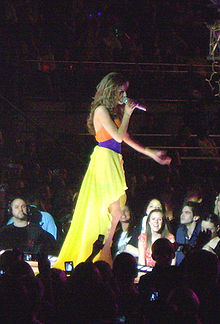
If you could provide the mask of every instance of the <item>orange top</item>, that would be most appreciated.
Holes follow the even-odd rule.
[[[104,127],[102,128],[97,132],[95,137],[97,141],[98,142],[102,142],[106,141],[110,139],[112,139],[112,137],[104,128]],[[121,123],[122,122],[118,119],[115,119],[114,121],[117,126],[119,127]]]

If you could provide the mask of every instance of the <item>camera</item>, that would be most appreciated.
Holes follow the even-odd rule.
[[[65,272],[67,275],[72,273],[74,269],[73,262],[74,261],[66,261],[65,263],[64,261],[65,271]]]

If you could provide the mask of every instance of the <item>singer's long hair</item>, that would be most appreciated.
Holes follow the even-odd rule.
[[[122,111],[120,105],[118,105],[118,101],[119,97],[118,98],[117,93],[118,89],[128,81],[122,74],[115,72],[111,72],[105,76],[97,86],[96,88],[96,92],[92,102],[91,105],[90,113],[87,120],[87,126],[90,134],[94,135],[95,131],[93,123],[93,118],[95,110],[98,106],[105,106],[106,109],[108,109],[110,115],[112,119],[113,119],[117,118],[121,120],[122,118]]]

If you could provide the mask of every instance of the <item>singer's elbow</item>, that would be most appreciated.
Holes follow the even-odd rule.
[[[114,138],[116,142],[121,143],[123,142],[123,139],[121,138]]]

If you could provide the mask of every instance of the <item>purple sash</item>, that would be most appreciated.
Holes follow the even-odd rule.
[[[117,153],[121,153],[121,143],[118,142],[112,138],[113,139],[111,139],[101,142],[98,143],[98,146],[107,148],[112,150],[116,152]]]

